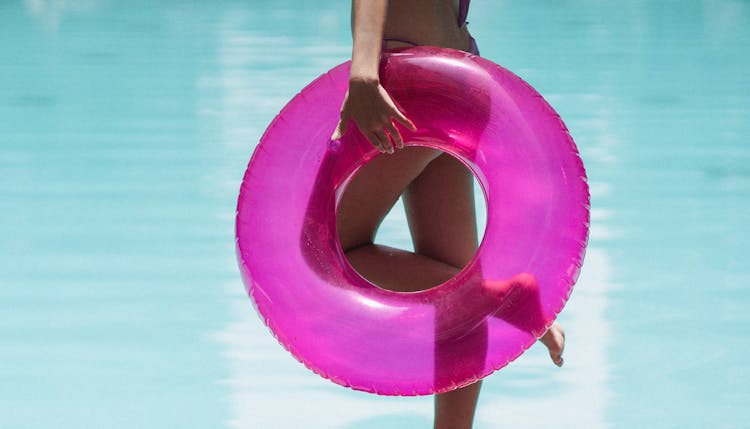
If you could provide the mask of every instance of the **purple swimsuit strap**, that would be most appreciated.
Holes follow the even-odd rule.
[[[459,9],[458,19],[458,23],[459,27],[461,27],[466,23],[466,19],[467,19],[470,0],[460,0]]]

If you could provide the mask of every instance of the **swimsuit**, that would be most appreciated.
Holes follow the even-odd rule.
[[[461,27],[469,23],[466,20],[467,18],[470,0],[460,0],[459,8],[458,21],[458,26]],[[397,38],[383,38],[383,50],[385,50],[386,42],[392,41],[404,43],[409,44],[413,46],[418,46],[418,44],[411,41]],[[468,51],[469,52],[475,55],[479,55],[478,47],[474,38],[470,36],[470,47]]]

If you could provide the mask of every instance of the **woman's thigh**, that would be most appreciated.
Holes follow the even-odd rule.
[[[460,269],[469,262],[477,250],[478,244],[475,209],[473,176],[469,169],[454,157],[444,153],[430,162],[407,187],[404,193],[404,205],[414,244],[415,252],[453,266]]]
[[[384,217],[393,206],[406,187],[435,159],[442,153],[438,150],[422,147],[408,147],[391,154],[380,155],[362,167],[350,182],[345,190],[337,210],[337,226],[339,238],[343,249],[345,251],[373,242],[377,230]]]

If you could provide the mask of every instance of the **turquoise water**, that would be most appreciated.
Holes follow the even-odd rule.
[[[234,257],[233,218],[239,182],[254,145],[273,116],[304,84],[349,56],[349,11],[333,1],[184,2],[27,0],[0,4],[0,386],[0,428],[98,427],[117,428],[210,427],[429,428],[432,409],[430,398],[383,398],[343,389],[309,372],[278,346],[257,317],[243,291]],[[750,420],[750,373],[745,366],[749,340],[750,228],[750,5],[747,1],[655,2],[506,2],[473,0],[469,25],[484,55],[518,73],[538,89],[562,115],[577,142],[589,173],[593,204],[590,246],[580,281],[561,318],[568,335],[565,368],[555,369],[539,346],[485,381],[476,427],[741,428]],[[382,241],[406,246],[409,238],[402,216],[394,212],[380,233]]]

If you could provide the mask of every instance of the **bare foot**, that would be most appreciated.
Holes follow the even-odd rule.
[[[564,349],[565,337],[563,328],[556,321],[539,340],[541,342],[548,348],[551,359],[558,367],[562,366],[564,361],[562,355]]]

